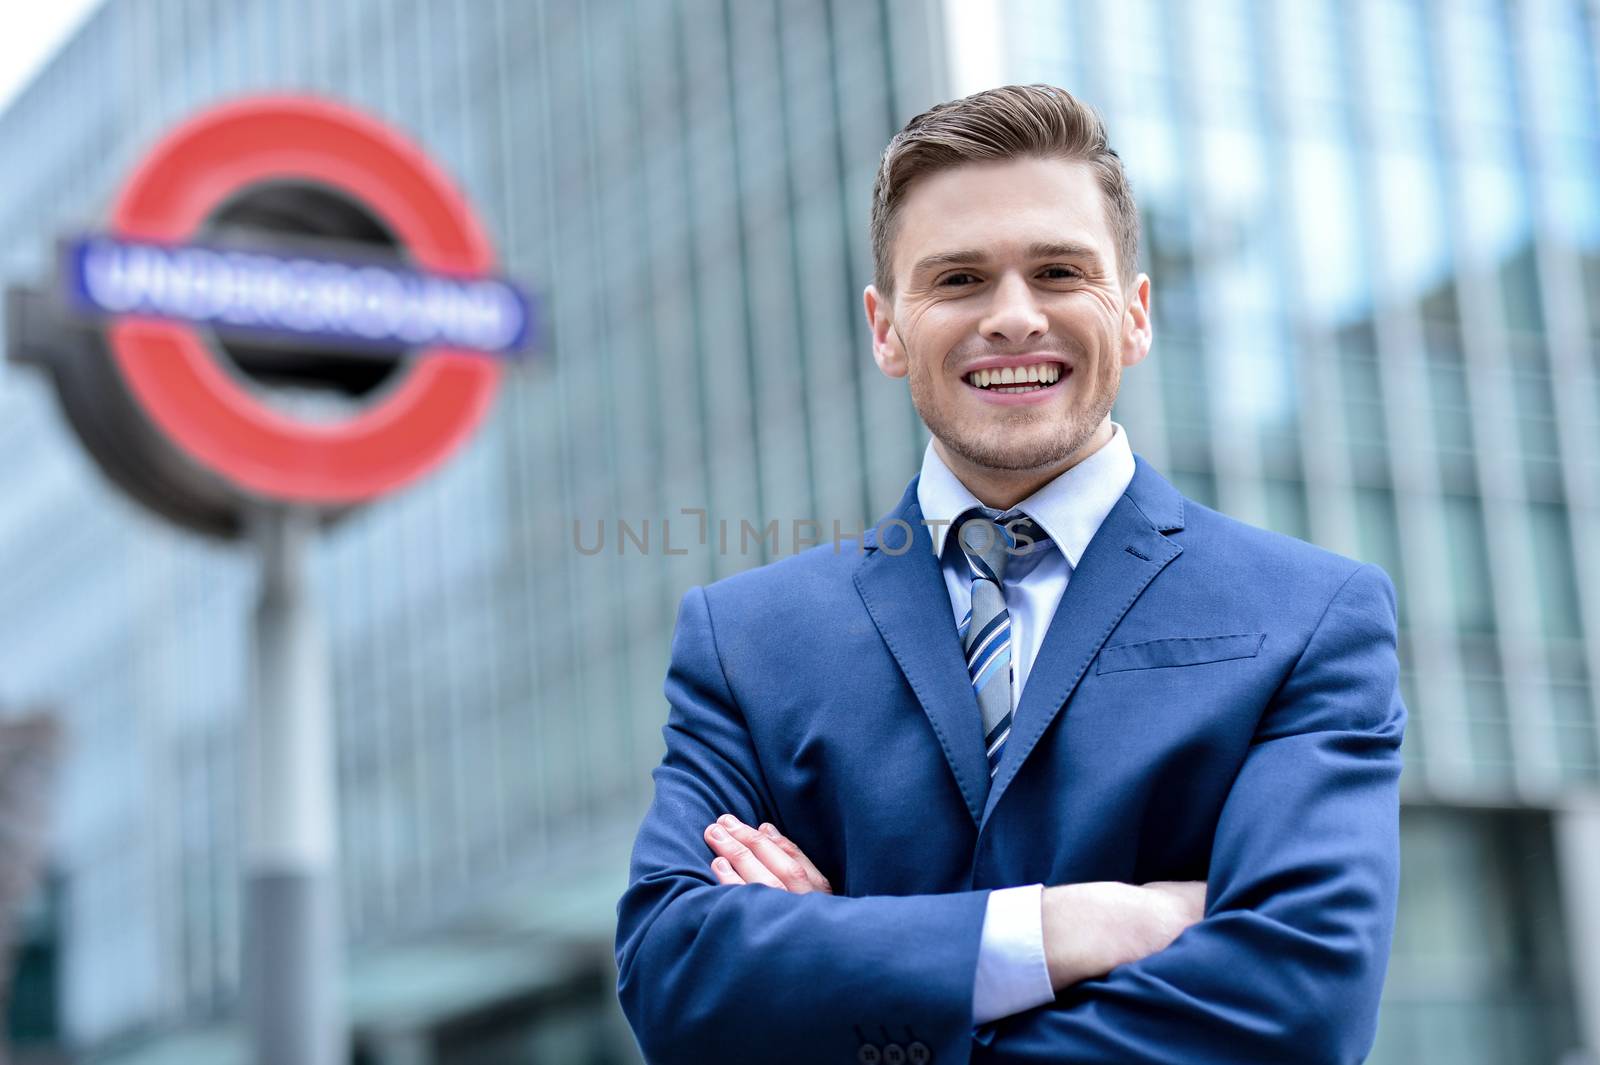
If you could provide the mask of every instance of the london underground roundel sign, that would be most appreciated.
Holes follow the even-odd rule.
[[[437,465],[468,438],[490,407],[503,369],[498,355],[522,346],[528,332],[528,305],[514,288],[492,277],[494,254],[483,227],[457,189],[423,152],[378,120],[328,100],[281,95],[232,102],[204,112],[173,130],[156,145],[115,198],[107,236],[78,243],[70,256],[77,295],[107,317],[104,333],[115,364],[144,415],[188,457],[249,493],[280,502],[353,505],[406,485]],[[268,402],[220,358],[206,330],[225,327],[402,343],[417,356],[355,414],[333,422],[299,418]],[[321,188],[358,205],[393,235],[406,268],[204,248],[203,227],[228,201],[249,189],[286,182]]]

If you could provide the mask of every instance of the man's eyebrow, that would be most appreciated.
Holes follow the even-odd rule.
[[[1047,242],[1030,244],[1027,251],[1030,258],[1060,258],[1087,260],[1099,263],[1099,253],[1091,244],[1075,241]]]
[[[1099,263],[1099,254],[1093,246],[1079,241],[1035,242],[1027,247],[1026,252],[1029,258],[1057,258],[1085,260],[1095,264]],[[988,261],[987,253],[972,248],[936,253],[922,258],[913,266],[912,273],[917,274],[949,266],[978,264]]]

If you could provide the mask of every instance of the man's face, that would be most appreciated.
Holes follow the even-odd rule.
[[[963,165],[918,179],[902,203],[892,249],[896,294],[888,302],[870,285],[864,297],[874,336],[874,358],[888,377],[909,376],[911,397],[946,461],[959,476],[1012,478],[1057,473],[1092,453],[1112,436],[1108,417],[1119,389],[1122,368],[1142,360],[1150,345],[1149,280],[1141,274],[1127,293],[1118,280],[1116,252],[1101,191],[1087,163],[1030,158]],[[1013,384],[996,384],[1002,369],[1010,369]]]

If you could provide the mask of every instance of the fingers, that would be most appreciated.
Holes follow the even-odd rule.
[[[803,866],[770,837],[758,832],[731,815],[725,815],[706,829],[706,839],[713,851],[731,864],[733,870],[747,883],[758,883],[796,893],[807,893],[816,889],[811,883]]]
[[[731,885],[747,883],[734,869],[726,858],[718,857],[711,864],[713,872],[720,883]]]
[[[759,884],[785,889],[784,883],[766,866],[749,845],[731,832],[725,822],[717,822],[707,827],[705,837],[713,852],[731,864],[732,868],[746,883]]]
[[[763,823],[759,830],[774,841],[789,856],[799,863],[813,889],[828,894],[832,893],[831,885],[799,847],[776,829],[771,823]]]

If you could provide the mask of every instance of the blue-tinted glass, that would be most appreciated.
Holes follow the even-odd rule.
[[[1356,517],[1361,559],[1382,567],[1396,586],[1399,620],[1402,627],[1409,625],[1409,615],[1395,501],[1390,489],[1361,486],[1355,490]]]
[[[1362,239],[1362,222],[1358,175],[1348,144],[1340,138],[1304,136],[1288,141],[1290,216],[1294,225],[1294,247],[1299,257],[1298,265],[1307,302],[1305,310],[1317,320],[1334,326],[1371,315],[1373,307],[1370,266]]]
[[[1457,626],[1464,633],[1493,633],[1495,625],[1488,556],[1480,501],[1474,496],[1449,494],[1443,497],[1452,596]]]
[[[1468,387],[1468,372],[1460,346],[1458,332],[1451,323],[1430,325],[1427,333],[1428,351],[1427,368],[1431,414],[1441,478],[1447,488],[1459,492],[1476,492],[1476,466],[1474,455],[1473,417]]]
[[[1545,634],[1550,639],[1579,639],[1582,635],[1577,584],[1579,578],[1575,563],[1568,512],[1565,504],[1535,501],[1528,504],[1535,565],[1539,583],[1539,612]]]
[[[1349,453],[1352,467],[1358,480],[1368,482],[1388,475],[1387,425],[1375,334],[1370,323],[1364,326],[1342,330],[1336,340]]]

